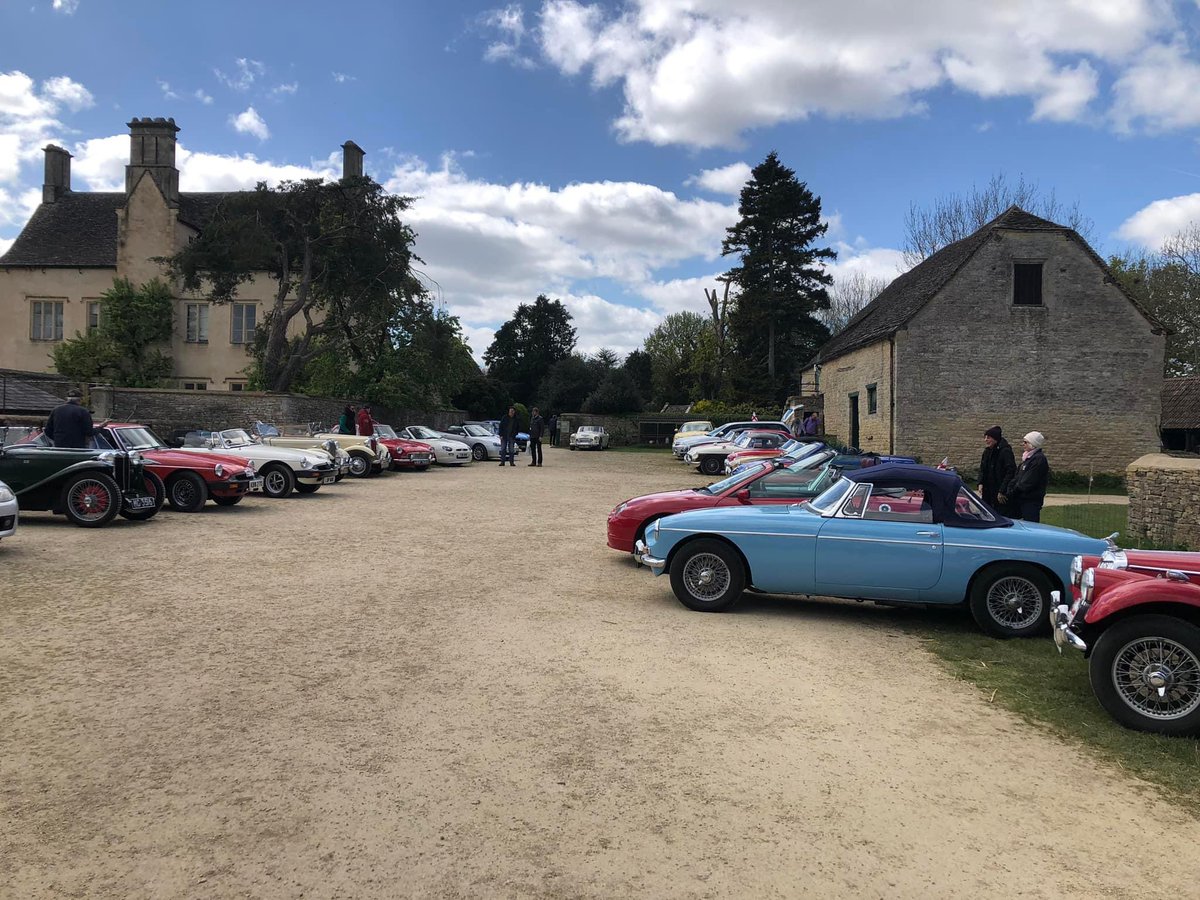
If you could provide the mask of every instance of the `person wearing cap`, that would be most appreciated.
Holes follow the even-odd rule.
[[[1015,474],[1016,466],[1013,450],[1009,442],[1003,437],[1001,427],[996,425],[987,429],[984,433],[985,448],[982,454],[979,479],[979,492],[985,502],[994,509],[1000,510],[998,498],[999,492]]]
[[[82,394],[79,389],[71,388],[67,394],[67,402],[52,409],[43,432],[55,448],[86,448],[92,437],[108,424],[108,419],[94,425],[90,412],[82,404]]]
[[[1022,460],[1013,476],[1006,484],[999,497],[1000,503],[1007,503],[1008,513],[1011,517],[1039,523],[1051,469],[1043,451],[1045,436],[1040,432],[1032,431],[1024,436]]]

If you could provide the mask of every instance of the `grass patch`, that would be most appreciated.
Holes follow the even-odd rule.
[[[1089,490],[1086,485],[1068,484],[1057,484],[1051,483],[1048,488],[1048,493],[1052,494],[1075,495],[1089,495]],[[1090,495],[1095,496],[1127,496],[1127,491],[1124,486],[1110,485],[1102,486],[1098,485],[1090,488]]]
[[[978,687],[985,701],[1000,705],[1062,737],[1080,743],[1103,761],[1161,787],[1167,795],[1200,817],[1200,740],[1150,735],[1125,729],[1112,720],[1095,699],[1089,684],[1087,663],[1080,653],[1070,651],[1060,656],[1049,638],[1000,641],[981,634],[967,616],[947,613],[945,617],[933,616],[922,625],[923,642],[953,675]]]
[[[1085,503],[1062,506],[1044,507],[1041,512],[1041,523],[1072,529],[1094,537],[1105,537],[1114,532],[1120,532],[1122,540],[1128,531],[1128,508],[1125,504],[1103,503]],[[1120,538],[1117,543],[1123,543]]]

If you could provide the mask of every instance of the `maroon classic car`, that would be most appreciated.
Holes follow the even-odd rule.
[[[797,461],[784,458],[761,462],[708,487],[661,492],[631,499],[618,505],[608,517],[607,545],[614,549],[632,553],[636,542],[643,538],[646,527],[660,517],[690,510],[729,506],[795,504],[816,496],[838,480],[841,470],[829,465],[838,454],[833,449],[823,449]]]
[[[165,501],[177,512],[195,512],[201,510],[209,499],[221,506],[234,506],[248,493],[262,491],[262,479],[256,475],[252,462],[242,457],[188,453],[169,448],[145,426],[127,423],[109,423],[100,430],[93,440],[93,449],[137,451],[143,455],[146,470],[157,476],[164,485]],[[47,446],[50,442],[38,432],[30,435],[29,440]]]
[[[393,469],[411,469],[417,471],[425,471],[431,466],[434,460],[433,448],[428,444],[399,437],[391,426],[375,423],[375,436],[390,453]]]
[[[1171,735],[1200,734],[1200,553],[1120,550],[1111,549],[1099,557],[1076,557],[1072,564],[1072,603],[1052,605],[1053,636],[1060,650],[1068,646],[1083,652],[1088,659],[1091,687],[1102,706],[1120,723],[1133,729]]]

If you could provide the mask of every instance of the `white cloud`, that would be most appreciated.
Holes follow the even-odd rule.
[[[245,58],[239,58],[235,60],[236,72],[228,74],[219,69],[214,69],[214,73],[218,80],[231,89],[241,92],[248,90],[265,72],[265,66],[261,61]]]
[[[94,106],[94,99],[91,93],[81,84],[65,76],[59,76],[48,79],[43,85],[44,94],[57,103],[64,105],[72,111],[77,111]]]
[[[334,81],[339,84],[356,81],[357,80],[356,76],[350,75],[345,73],[334,71],[331,74]]]
[[[277,97],[288,96],[296,94],[299,88],[298,81],[286,84],[281,84],[277,85],[271,89],[270,93],[272,97]]]
[[[1159,131],[1194,127],[1200,123],[1200,65],[1187,57],[1186,48],[1179,43],[1148,48],[1121,76],[1114,85],[1115,101],[1111,116],[1118,130],[1128,132],[1140,123],[1149,131]]]
[[[1158,250],[1165,240],[1194,223],[1200,223],[1200,192],[1152,202],[1122,223],[1117,232],[1118,237],[1137,244],[1149,250]]]
[[[241,113],[230,117],[229,122],[237,132],[251,135],[262,141],[268,140],[270,133],[267,125],[252,105]]]
[[[198,101],[204,105],[211,105],[214,101],[213,97],[209,95],[202,89],[197,89],[192,96]]]
[[[12,239],[0,238],[0,256],[3,256],[11,247],[15,241],[15,238]]]
[[[742,189],[751,176],[751,168],[746,162],[737,162],[724,167],[705,170],[696,175],[689,178],[684,182],[686,186],[696,185],[710,192],[735,196],[739,196]]]
[[[52,5],[52,9],[57,12],[67,15],[72,15],[77,11],[80,0],[53,0]]]
[[[614,125],[623,139],[707,147],[736,145],[743,131],[813,116],[888,118],[923,112],[930,91],[949,87],[984,98],[1026,97],[1032,119],[1060,121],[1088,119],[1099,99],[1103,73],[1119,76],[1143,54],[1151,53],[1147,65],[1166,65],[1168,82],[1178,83],[1184,109],[1196,108],[1189,51],[1181,48],[1174,59],[1155,59],[1169,50],[1179,30],[1169,0],[1093,2],[1086,0],[1016,0],[991,5],[935,0],[911,5],[852,1],[837,4],[776,0],[631,0],[619,8],[576,0],[543,0],[534,37],[542,56],[567,76],[587,75],[595,87],[620,86],[626,106]],[[1181,120],[1170,127],[1191,123],[1190,113],[1171,115],[1171,103],[1134,92],[1132,107],[1123,116]],[[512,35],[523,35],[509,7],[495,12],[489,23],[500,45],[515,46]],[[505,58],[489,47],[488,58]]]
[[[484,57],[488,62],[506,61],[523,68],[532,68],[536,65],[533,59],[523,53],[521,48],[526,32],[523,9],[520,4],[511,4],[505,7],[487,11],[480,16],[480,23],[483,28],[493,31],[498,35],[497,39],[489,44],[485,50]]]
[[[0,224],[23,221],[37,204],[35,199],[30,207],[30,197],[40,198],[40,190],[22,192],[15,186],[20,184],[24,170],[36,168],[40,174],[41,150],[46,143],[62,141],[62,134],[67,130],[59,117],[64,112],[74,112],[93,105],[94,100],[90,92],[81,84],[65,76],[51,77],[39,85],[28,75],[19,71],[0,73]]]
[[[173,90],[168,82],[159,79],[158,84],[165,100],[173,100],[178,98],[178,94]]]
[[[826,268],[835,279],[857,274],[890,282],[907,270],[902,251],[890,248],[875,248],[864,246],[861,240],[853,244],[835,242],[834,247],[838,252],[838,259]]]

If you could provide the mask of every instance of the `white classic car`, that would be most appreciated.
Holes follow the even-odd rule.
[[[569,437],[569,450],[595,449],[602,450],[609,448],[610,437],[603,426],[585,425],[580,427]]]
[[[4,482],[0,481],[0,538],[13,536],[17,528],[19,513],[18,502],[14,493]]]
[[[300,450],[257,443],[244,429],[228,429],[220,432],[195,431],[186,433],[180,450],[197,453],[234,454],[254,461],[257,473],[263,480],[263,491],[269,497],[280,498],[289,496],[294,490],[303,493],[315,493],[323,484],[334,484],[339,472],[329,452],[319,449]]]
[[[471,447],[457,439],[451,439],[427,426],[415,425],[395,430],[400,438],[422,442],[432,447],[436,463],[443,465],[463,465],[471,463],[473,456]]]

